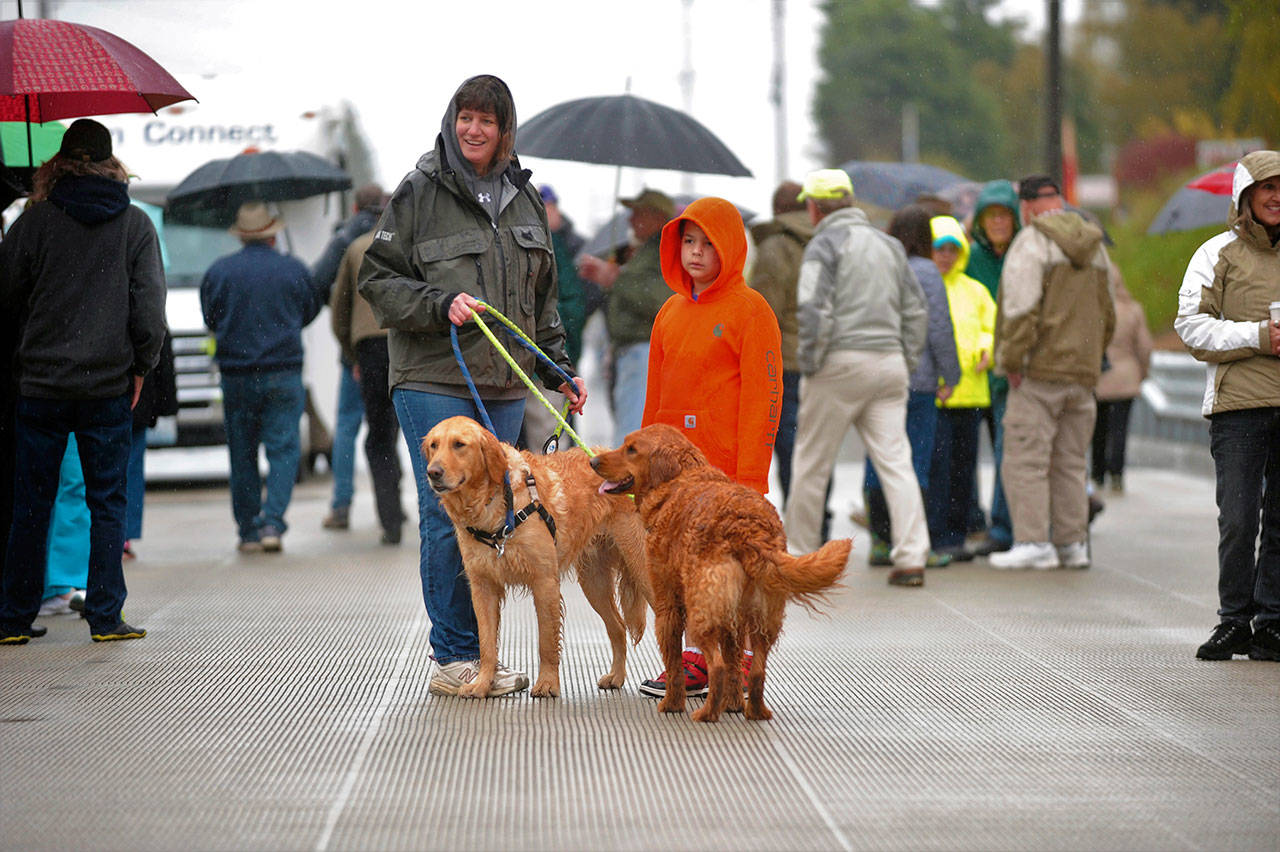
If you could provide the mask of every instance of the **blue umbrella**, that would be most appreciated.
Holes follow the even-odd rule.
[[[849,173],[857,199],[870,202],[890,210],[897,210],[906,205],[915,202],[921,194],[935,194],[954,185],[967,182],[967,178],[936,166],[920,163],[852,160],[838,167]]]

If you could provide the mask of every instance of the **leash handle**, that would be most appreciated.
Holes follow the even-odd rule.
[[[554,415],[559,425],[590,458],[596,454],[591,450],[515,361],[501,344],[493,333],[481,319],[478,312],[472,311],[472,318],[500,355],[541,403]],[[572,378],[553,362],[521,332],[516,336],[529,345],[560,373],[566,376],[566,380],[573,386]],[[478,406],[480,405],[478,393],[464,365],[463,372]],[[456,355],[461,366],[462,356],[456,342],[456,326],[450,326]],[[497,311],[485,305],[486,311],[491,312],[505,323],[511,323]],[[486,422],[492,432],[493,427]]]

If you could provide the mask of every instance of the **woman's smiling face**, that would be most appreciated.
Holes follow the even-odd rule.
[[[485,175],[496,153],[500,134],[497,117],[494,113],[471,109],[463,109],[458,112],[455,124],[455,131],[463,156],[473,167],[478,174]]]

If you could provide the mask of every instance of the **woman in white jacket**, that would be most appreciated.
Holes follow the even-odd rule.
[[[1229,230],[1205,242],[1192,257],[1179,293],[1179,312],[1174,326],[1194,356],[1208,364],[1203,412],[1210,420],[1211,451],[1215,464],[1219,518],[1219,625],[1196,653],[1200,659],[1223,660],[1245,653],[1252,659],[1280,661],[1280,359],[1280,321],[1269,315],[1269,305],[1280,300],[1280,151],[1258,151],[1243,157],[1235,169]],[[1261,540],[1255,551],[1261,519]]]

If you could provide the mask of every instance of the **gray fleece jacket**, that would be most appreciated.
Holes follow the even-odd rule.
[[[929,317],[922,288],[911,270],[901,243],[871,225],[864,212],[852,207],[838,210],[822,218],[805,250],[798,286],[798,326],[797,366],[803,374],[812,374],[821,368],[829,352],[838,350],[869,351],[901,351],[910,371],[915,369],[926,340]]]

